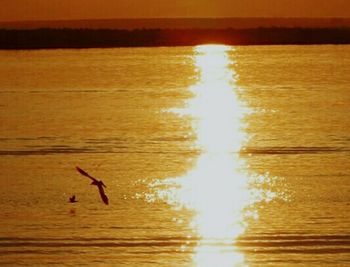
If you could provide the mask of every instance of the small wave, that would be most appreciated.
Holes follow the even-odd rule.
[[[350,152],[350,148],[346,147],[268,147],[258,148],[260,147],[253,148],[249,148],[249,147],[242,150],[240,154],[261,154],[265,155],[276,154],[276,155],[283,154],[313,154],[334,153],[348,153]]]
[[[67,238],[49,238],[19,237],[0,237],[0,247],[92,247],[134,247],[151,246],[155,247],[178,246],[187,246],[191,247],[200,245],[221,246],[235,246],[244,249],[268,249],[272,251],[277,248],[280,250],[290,250],[297,251],[301,247],[312,247],[308,251],[329,249],[329,251],[346,251],[350,252],[350,235],[309,235],[305,236],[297,235],[267,235],[259,236],[245,236],[234,241],[219,239],[202,239],[198,237],[169,237],[165,236],[145,238],[91,238],[87,237]]]
[[[0,150],[0,155],[5,156],[20,156],[39,155],[60,154],[64,153],[65,154],[71,154],[90,153],[95,151],[92,149],[86,148],[82,148],[62,147],[47,147],[45,148],[40,148],[28,150]]]
[[[284,254],[288,253],[295,254],[327,254],[350,253],[350,235],[293,235],[287,234],[285,235],[271,235],[249,236],[242,237],[237,240],[236,245],[243,253],[266,254]]]
[[[42,148],[23,150],[0,150],[0,156],[38,156],[58,154],[101,154],[99,153],[108,154],[158,154],[187,155],[191,155],[196,152],[191,151],[183,150],[185,151],[177,150],[173,150],[165,151],[159,150],[149,151],[135,150],[125,149],[125,147],[101,148],[96,148],[90,147],[84,148],[62,147],[46,147]]]

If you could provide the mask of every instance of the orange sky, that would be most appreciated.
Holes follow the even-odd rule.
[[[176,17],[346,17],[350,18],[350,0],[170,0],[61,0],[0,0],[1,5],[0,12],[0,21],[28,20],[71,19],[122,18]]]

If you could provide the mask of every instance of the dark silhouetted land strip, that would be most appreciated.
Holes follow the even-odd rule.
[[[119,47],[141,47],[164,46],[188,46],[212,43],[217,43],[231,45],[269,45],[300,44],[304,45],[315,44],[350,44],[350,28],[266,28],[244,29],[230,29],[138,29],[134,30],[90,29],[44,29],[22,30],[0,30],[0,49],[33,49],[56,48],[96,48]]]

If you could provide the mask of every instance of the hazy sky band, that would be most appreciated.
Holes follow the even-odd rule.
[[[179,0],[175,1],[157,0],[74,0],[0,0],[2,8],[0,10],[0,21],[35,20],[83,19],[126,18],[158,18],[181,17],[329,17],[350,17],[350,0],[239,0],[191,0]]]

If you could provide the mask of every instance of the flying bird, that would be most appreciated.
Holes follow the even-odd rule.
[[[76,200],[76,196],[74,195],[69,198],[69,202],[72,203],[79,202]]]
[[[105,184],[100,180],[98,180],[95,178],[91,176],[86,172],[80,168],[78,167],[76,167],[77,171],[84,176],[85,176],[91,179],[92,181],[91,185],[96,185],[98,187],[99,193],[103,202],[107,205],[108,205],[109,201],[107,196],[104,191],[104,187],[106,188]]]

